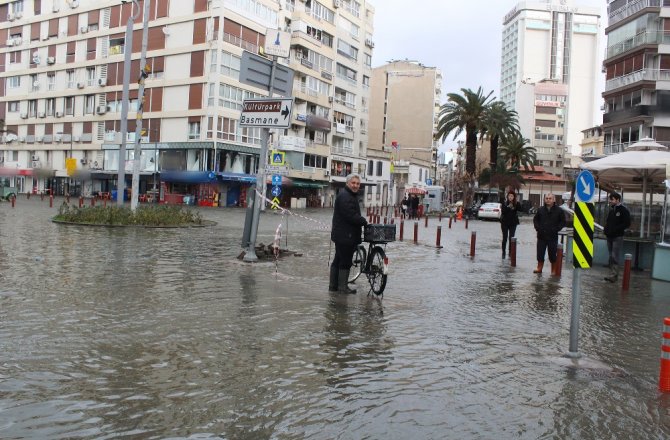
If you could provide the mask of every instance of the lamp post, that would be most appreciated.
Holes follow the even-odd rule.
[[[124,64],[122,97],[121,116],[120,124],[121,132],[121,144],[119,150],[117,189],[117,203],[119,207],[123,207],[125,191],[125,163],[128,115],[130,72],[132,48],[133,30],[134,20],[139,16],[140,10],[140,6],[138,0],[132,0],[133,6],[133,12],[127,20],[124,43]],[[123,5],[129,2],[126,0],[122,0]]]

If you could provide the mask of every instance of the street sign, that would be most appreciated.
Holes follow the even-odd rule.
[[[264,48],[265,54],[272,55],[285,58],[289,57],[291,36],[290,33],[274,29],[267,29]]]
[[[575,205],[573,221],[573,267],[585,269],[592,267],[594,248],[593,244],[594,222],[594,203],[578,202]]]
[[[265,90],[269,90],[273,61],[247,51],[243,51],[240,66],[240,82],[254,86]],[[275,70],[272,84],[273,92],[282,96],[292,96],[294,71],[286,66],[275,63]]]
[[[273,186],[271,190],[271,192],[272,196],[276,197],[280,196],[282,191],[280,186]]]
[[[244,99],[243,106],[239,124],[241,126],[262,127],[271,128],[289,128],[291,121],[291,113],[293,102],[293,98],[260,98],[256,99]]]
[[[575,196],[577,202],[592,202],[595,195],[595,180],[592,173],[586,170],[582,170],[579,174],[576,181],[576,187]]]
[[[66,171],[68,176],[73,176],[77,169],[77,159],[75,158],[66,158]]]
[[[271,203],[271,208],[276,210],[277,209],[279,208],[280,201],[278,197],[275,196],[272,200]]]
[[[275,186],[281,186],[282,184],[282,176],[280,175],[272,175],[272,185]]]
[[[284,165],[285,166],[273,166],[270,165],[266,166],[265,171],[267,174],[282,175],[287,175],[289,174],[289,170],[288,166]]]
[[[273,166],[281,166],[285,165],[285,154],[284,152],[276,151],[276,150],[271,152],[271,158],[270,165]]]

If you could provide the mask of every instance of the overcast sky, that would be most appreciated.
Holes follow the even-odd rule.
[[[460,92],[461,88],[477,89],[481,85],[485,92],[494,91],[494,96],[499,96],[502,19],[519,1],[512,0],[370,0],[375,8],[373,67],[380,66],[393,59],[406,59],[418,61],[427,66],[440,67],[443,77],[443,93]],[[575,0],[574,5],[601,7],[601,29],[606,23],[606,0]],[[599,54],[604,51],[604,42],[600,42]]]

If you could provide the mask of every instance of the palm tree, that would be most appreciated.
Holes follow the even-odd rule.
[[[530,141],[524,138],[519,132],[506,139],[504,145],[500,147],[500,153],[505,163],[509,164],[512,170],[519,171],[521,167],[527,170],[530,168],[534,170],[534,162],[536,159],[536,149],[531,146],[526,146]]]
[[[475,92],[469,89],[461,88],[462,94],[452,93],[447,94],[448,100],[440,109],[437,130],[434,138],[443,142],[453,131],[455,139],[465,131],[466,137],[466,160],[465,169],[473,185],[476,168],[476,151],[478,135],[483,129],[482,121],[487,108],[493,99],[491,98],[492,91],[485,96],[481,87]],[[465,198],[466,204],[470,202],[472,195],[468,192]]]
[[[518,119],[518,115],[516,111],[508,109],[503,101],[496,101],[487,107],[483,120],[484,128],[481,134],[480,138],[488,137],[490,140],[490,155],[489,164],[491,172],[495,173],[498,160],[498,149],[501,139],[503,142],[508,138],[519,133]]]

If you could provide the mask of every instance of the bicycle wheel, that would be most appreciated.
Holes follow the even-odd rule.
[[[386,285],[387,279],[387,274],[384,273],[384,264],[386,257],[384,250],[380,246],[375,246],[371,252],[369,270],[367,275],[372,291],[377,295],[382,295]]]
[[[358,245],[354,253],[352,261],[352,265],[349,278],[348,283],[352,283],[356,281],[362,272],[366,261],[366,250],[362,245]]]

